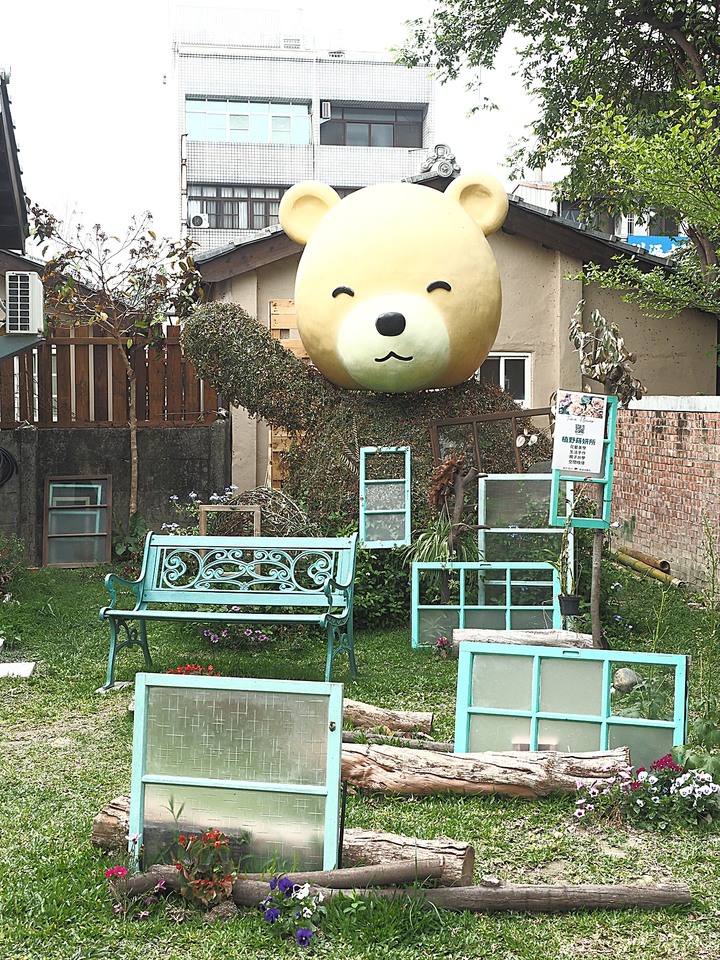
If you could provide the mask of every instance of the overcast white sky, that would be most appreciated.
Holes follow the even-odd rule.
[[[30,5],[11,3],[3,12],[0,45],[0,67],[11,71],[9,90],[26,194],[62,219],[87,225],[99,223],[110,232],[123,232],[133,215],[151,211],[158,235],[179,237],[177,117],[171,46],[173,12],[182,0],[61,0],[38,0]],[[450,144],[464,172],[479,170],[491,172],[508,184],[502,164],[509,142],[519,136],[533,113],[517,79],[510,76],[510,53],[503,68],[483,78],[487,94],[500,102],[501,110],[465,118],[473,103],[460,84],[440,90],[437,107],[436,141]],[[431,7],[430,0],[364,0],[361,5],[328,0],[210,0],[204,6],[252,8],[302,9],[314,23],[319,44],[324,30],[331,29],[334,41],[342,40],[346,49],[384,49],[401,44],[406,35],[405,20],[424,14]]]

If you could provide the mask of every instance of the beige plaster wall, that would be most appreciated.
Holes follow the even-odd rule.
[[[583,294],[580,281],[563,280],[564,276],[581,269],[578,262],[529,240],[500,232],[490,237],[490,243],[497,261],[503,289],[503,305],[500,328],[493,350],[504,352],[529,352],[531,356],[531,406],[546,406],[552,394],[559,386],[569,389],[580,386],[580,375],[577,360],[567,337],[567,324]]]
[[[587,285],[584,291],[586,321],[594,309],[618,324],[628,349],[639,357],[633,371],[651,395],[715,395],[715,372],[709,356],[716,343],[717,330],[715,317],[695,310],[686,310],[673,320],[647,318],[636,305],[624,303],[617,291],[600,289],[597,285]]]

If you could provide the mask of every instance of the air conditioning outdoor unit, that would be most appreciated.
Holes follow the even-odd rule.
[[[8,271],[5,276],[6,282],[5,309],[5,326],[7,334],[37,335],[42,336],[44,329],[44,307],[42,282],[38,273],[19,271]]]
[[[331,119],[331,101],[321,101],[320,106],[320,113],[321,119]]]
[[[189,219],[191,227],[197,229],[208,229],[210,226],[209,219],[209,215],[205,213],[192,214]]]

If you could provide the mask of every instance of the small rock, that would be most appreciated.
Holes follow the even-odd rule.
[[[490,875],[484,875],[480,880],[480,885],[487,887],[500,887],[502,883],[500,879],[494,876]]]
[[[204,921],[208,923],[221,922],[226,922],[236,918],[239,909],[232,899],[227,899],[222,901],[219,905],[209,910],[204,916]]]

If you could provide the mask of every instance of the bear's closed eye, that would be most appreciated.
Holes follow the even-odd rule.
[[[442,289],[447,291],[451,291],[451,287],[449,283],[443,280],[438,280],[429,284],[427,288],[427,292],[431,292],[437,289]]]
[[[350,288],[346,286],[339,286],[332,291],[332,297],[335,298],[341,294],[345,294],[349,296],[354,297],[354,291]]]

